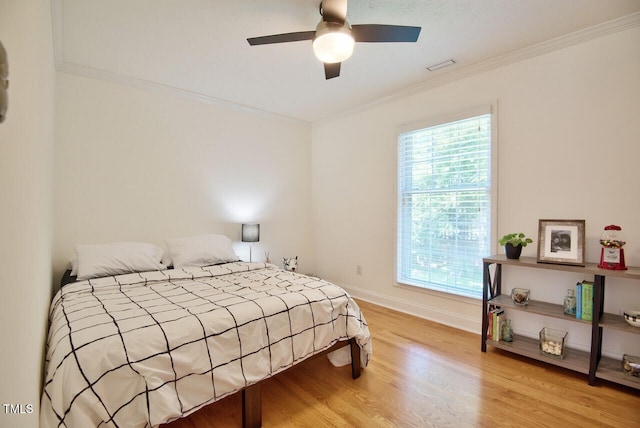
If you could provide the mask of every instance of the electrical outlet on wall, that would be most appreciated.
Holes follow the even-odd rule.
[[[356,265],[356,275],[362,275],[362,266],[360,265]]]

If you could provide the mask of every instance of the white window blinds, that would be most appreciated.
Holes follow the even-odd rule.
[[[398,135],[398,163],[397,270],[397,282],[472,297],[482,297],[482,258],[490,253],[492,192],[491,163],[492,144],[491,115],[487,113],[419,129],[408,130]]]

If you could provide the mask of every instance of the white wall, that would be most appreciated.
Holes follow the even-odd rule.
[[[314,240],[318,273],[342,285],[356,296],[471,331],[480,333],[481,305],[477,300],[460,298],[394,285],[395,199],[395,156],[397,127],[409,122],[455,112],[494,100],[498,100],[498,224],[496,238],[506,233],[522,231],[537,239],[538,218],[586,219],[586,261],[598,262],[600,247],[597,240],[606,224],[622,225],[628,243],[625,249],[628,265],[640,265],[640,200],[638,190],[640,183],[638,125],[640,111],[640,28],[628,30],[529,59],[372,107],[343,118],[315,125],[312,132]],[[561,302],[566,290],[575,284],[575,277],[547,276],[542,272],[532,271],[524,274],[506,272],[506,278],[513,274],[512,286],[530,286],[541,300]],[[639,283],[608,280],[605,310],[617,312],[622,305],[640,307]],[[513,324],[515,330],[535,336],[540,328],[540,318]],[[536,256],[536,244],[526,247],[522,255]],[[579,348],[589,342],[569,334]],[[623,351],[615,344],[610,348],[613,353]],[[356,265],[362,265],[362,275],[356,275]]]
[[[55,174],[55,233],[54,260],[57,280],[74,254],[74,245],[78,243],[95,243],[128,240],[150,242],[163,246],[166,239],[203,233],[223,233],[235,241],[240,241],[241,222],[256,222],[262,224],[260,242],[253,245],[253,261],[263,261],[268,250],[273,263],[280,264],[283,256],[299,256],[302,271],[312,269],[310,171],[310,128],[308,124],[274,116],[235,109],[58,72],[57,87]],[[235,243],[238,255],[248,260],[248,244]]]
[[[59,73],[53,73],[50,6],[46,0],[0,1],[0,39],[8,50],[10,61],[10,107],[8,120],[0,126],[0,286],[2,290],[0,372],[0,401],[38,407],[47,313],[52,287],[72,256],[74,243],[138,240],[160,243],[166,238],[210,231],[224,233],[238,242],[241,221],[254,221],[262,223],[261,242],[253,248],[259,258],[266,248],[277,263],[282,256],[300,255],[302,272],[312,270],[347,287],[356,296],[479,332],[480,302],[393,286],[395,194],[395,130],[400,124],[458,110],[489,100],[499,99],[499,203],[497,236],[518,229],[536,237],[538,218],[585,218],[587,222],[587,260],[596,262],[599,248],[596,241],[604,224],[620,223],[627,238],[627,264],[640,265],[639,172],[636,165],[640,150],[635,123],[640,115],[640,29],[632,29],[409,96],[310,129],[305,124]],[[534,272],[522,275],[507,271],[505,280],[540,291],[558,301],[577,278]],[[640,299],[636,282],[609,280],[606,310],[614,312],[622,305],[640,307]],[[37,414],[6,415],[0,407],[0,426],[37,427]],[[536,319],[514,325],[527,333],[539,330]],[[604,342],[618,353],[622,339],[614,337]],[[56,105],[55,156],[53,120],[54,86]],[[238,252],[246,258],[246,245],[237,244]],[[525,255],[535,255],[535,247],[527,247]],[[355,265],[362,265],[362,275],[356,275]]]
[[[0,427],[37,427],[48,307],[51,295],[51,266],[52,206],[51,191],[54,88],[50,6],[47,0],[0,0],[0,39],[7,51],[9,60],[9,107],[7,119],[0,126],[0,290],[2,296],[0,310],[0,400]],[[12,414],[5,409],[5,404],[12,404],[18,413]],[[30,414],[28,405],[33,406]]]

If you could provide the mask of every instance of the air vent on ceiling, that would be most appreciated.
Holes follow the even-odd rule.
[[[427,67],[426,68],[426,69],[432,72],[433,72],[452,65],[456,63],[456,61],[452,59],[446,61]]]

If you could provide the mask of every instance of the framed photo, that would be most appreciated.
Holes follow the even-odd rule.
[[[540,219],[538,230],[539,234],[538,243],[537,261],[541,263],[565,264],[570,265],[584,266],[585,250],[585,220],[562,220]]]

